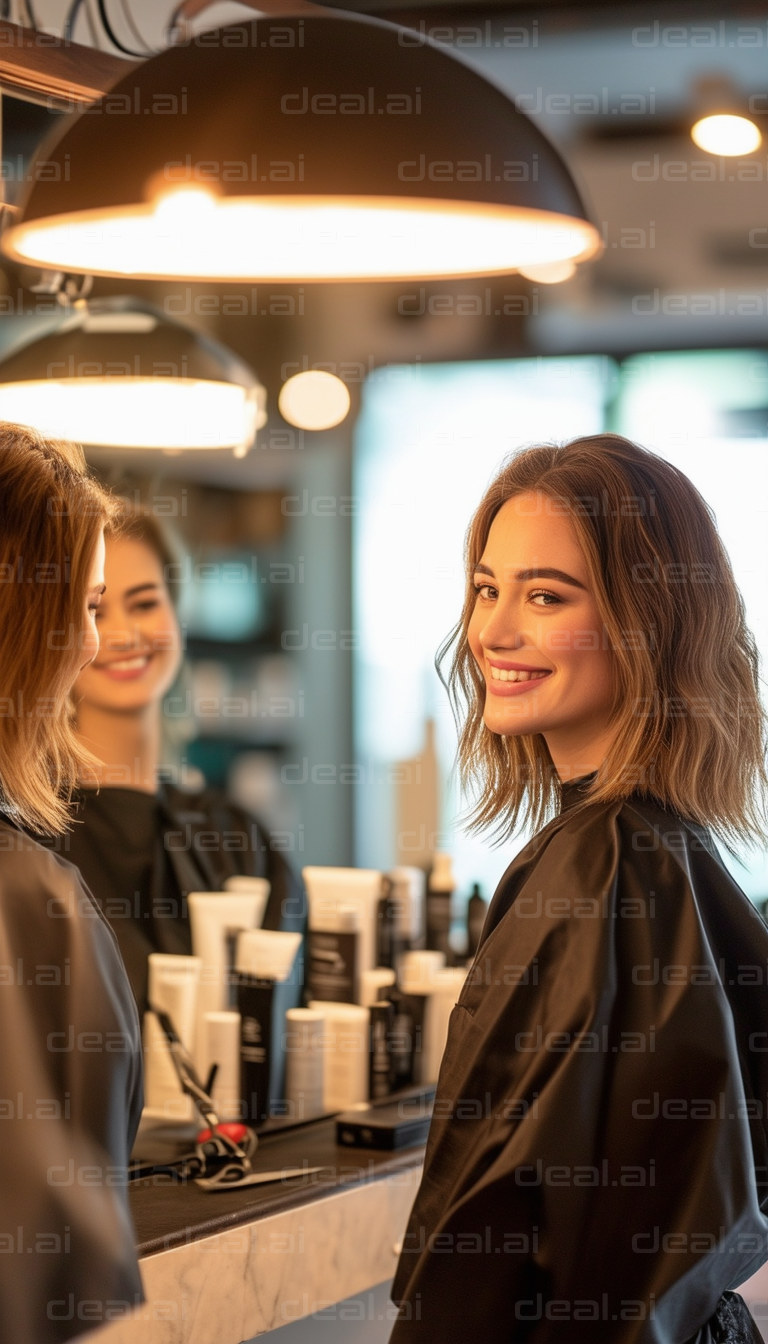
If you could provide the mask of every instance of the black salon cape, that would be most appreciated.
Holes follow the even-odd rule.
[[[674,1344],[711,1338],[705,1328],[724,1290],[738,1287],[768,1258],[768,987],[768,929],[721,862],[707,833],[640,797],[574,811],[579,785],[564,788],[564,811],[524,848],[506,871],[490,907],[479,951],[452,1015],[422,1176],[391,1295],[402,1306],[390,1343],[507,1344]]]
[[[5,1344],[57,1344],[126,1314],[143,1297],[126,1194],[126,1168],[142,1107],[141,1048],[138,1015],[114,936],[76,870],[0,819],[0,1339]]]
[[[267,878],[271,885],[263,928],[303,932],[307,920],[303,885],[259,822],[217,790],[208,788],[192,794],[163,784],[155,795],[128,788],[113,787],[75,792],[75,820],[67,833],[48,843],[77,866],[114,930],[141,1015],[147,1008],[148,955],[153,952],[190,956],[192,946],[187,897],[191,891],[220,891],[226,879],[237,874]]]

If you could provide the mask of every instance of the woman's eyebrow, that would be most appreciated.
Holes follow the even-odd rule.
[[[516,571],[513,577],[516,581],[523,582],[533,579],[541,578],[553,579],[586,591],[585,585],[575,578],[556,568],[544,567],[538,567]],[[495,577],[492,569],[483,563],[479,563],[474,566],[473,572],[485,574],[491,577]]]
[[[138,593],[150,589],[156,589],[160,586],[155,581],[134,586],[125,591],[124,596],[126,598],[132,597]]]

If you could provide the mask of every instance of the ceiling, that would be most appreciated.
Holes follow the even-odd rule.
[[[513,96],[560,148],[604,237],[605,253],[564,286],[533,286],[516,275],[495,281],[416,286],[379,285],[305,286],[302,295],[290,287],[129,286],[215,333],[258,368],[274,400],[285,373],[322,361],[359,387],[366,370],[378,364],[592,350],[621,353],[635,349],[764,343],[768,340],[768,19],[764,5],[648,4],[509,3],[493,6],[471,0],[426,0],[406,11],[399,0],[366,0],[365,6],[336,0],[337,6],[383,12],[432,36]],[[715,160],[695,149],[686,131],[695,116],[702,79],[728,79],[735,93],[766,108],[766,145],[744,161]],[[133,22],[150,44],[161,43],[165,7],[152,0],[130,0]],[[39,22],[59,27],[67,6],[61,0],[36,0]],[[202,16],[206,27],[249,14],[240,6],[222,3]],[[291,455],[275,450],[249,470],[268,475],[267,457],[279,475]],[[104,38],[81,22],[75,35],[81,43]],[[116,28],[123,12],[116,0],[109,0]],[[5,287],[12,292],[20,278],[8,270]],[[114,285],[101,280],[98,291],[114,293]]]

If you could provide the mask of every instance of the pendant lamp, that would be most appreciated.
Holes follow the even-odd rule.
[[[434,279],[509,273],[525,265],[584,260],[600,252],[600,242],[561,156],[510,98],[464,63],[420,34],[365,15],[328,14],[264,18],[201,34],[145,62],[44,146],[20,217],[4,234],[2,247],[17,262],[73,273],[163,279],[288,282]]]
[[[236,456],[244,456],[266,418],[266,394],[253,372],[229,350],[137,298],[118,297],[78,303],[56,327],[18,347],[0,364],[0,419],[34,427],[44,434],[89,445],[128,449],[232,449]]]

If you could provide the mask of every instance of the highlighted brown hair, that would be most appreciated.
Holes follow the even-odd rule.
[[[538,828],[559,805],[560,782],[542,734],[501,737],[484,724],[485,683],[468,645],[467,632],[476,597],[472,579],[495,515],[507,500],[522,493],[539,492],[545,509],[569,516],[576,527],[615,668],[614,741],[587,795],[587,802],[615,800],[639,789],[678,814],[711,828],[733,852],[739,843],[764,841],[766,821],[766,716],[759,699],[759,659],[754,639],[746,623],[744,606],[710,508],[688,478],[662,458],[615,434],[578,438],[562,446],[538,446],[521,451],[508,460],[487,491],[471,521],[466,541],[467,586],[462,618],[439,652],[438,665],[453,650],[447,684],[460,729],[459,762],[461,780],[475,800],[470,814],[472,830],[493,826],[502,838],[523,821]]]
[[[41,832],[61,832],[69,818],[68,802],[79,773],[92,763],[73,733],[68,710],[68,694],[77,666],[91,564],[99,534],[116,512],[111,497],[88,475],[82,449],[72,444],[47,440],[29,428],[0,421],[0,775],[1,804],[23,824]]]

